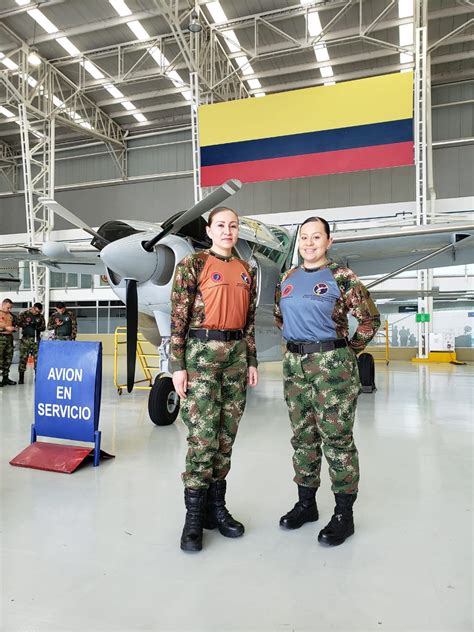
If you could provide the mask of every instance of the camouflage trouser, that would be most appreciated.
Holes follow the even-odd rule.
[[[20,348],[19,365],[18,369],[20,373],[25,372],[27,364],[28,357],[31,355],[34,359],[34,366],[36,370],[38,349],[39,343],[35,341],[34,337],[23,337],[20,341]]]
[[[359,475],[358,454],[352,434],[358,394],[361,390],[356,355],[347,347],[327,352],[301,355],[287,351],[284,356],[283,366],[285,399],[288,406],[293,435],[291,442],[294,449],[293,462],[295,473],[294,481],[300,485],[315,488],[320,486],[321,454],[321,443],[328,463],[333,493],[356,493],[358,489]]]
[[[184,485],[191,488],[203,488],[208,486],[211,481],[225,478],[230,469],[232,449],[240,420],[245,408],[247,381],[247,349],[245,340],[228,342],[214,341],[202,341],[191,337],[187,342],[185,357],[188,377],[187,398],[181,402],[181,416],[188,429],[188,449],[186,457],[186,469],[182,476]]]
[[[0,334],[0,371],[4,377],[8,377],[10,368],[12,362],[14,350],[14,344],[12,335]]]

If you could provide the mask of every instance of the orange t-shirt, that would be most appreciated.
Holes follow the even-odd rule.
[[[214,256],[209,256],[201,273],[198,282],[205,308],[205,319],[201,327],[208,329],[230,330],[243,329],[246,324],[250,299],[251,278],[245,265],[238,259],[227,261]]]

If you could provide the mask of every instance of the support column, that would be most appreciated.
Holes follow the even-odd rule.
[[[48,239],[54,223],[53,213],[42,204],[37,201],[39,197],[54,197],[55,124],[55,120],[52,116],[31,111],[25,103],[19,103],[19,119],[21,138],[26,217],[28,240],[28,246],[39,247]],[[43,302],[45,316],[49,313],[50,270],[37,262],[29,262],[30,278],[33,297],[33,301]]]
[[[427,191],[427,175],[431,165],[432,156],[428,150],[427,139],[427,127],[432,121],[427,109],[427,93],[430,89],[428,78],[427,37],[427,4],[424,0],[416,6],[415,56],[414,97],[415,127],[414,134],[415,148],[416,220],[418,225],[427,225],[434,208],[429,215],[429,205]],[[418,289],[420,293],[418,297],[418,314],[427,314],[430,321],[418,322],[418,358],[427,358],[429,354],[429,333],[432,328],[433,299],[426,294],[432,290],[432,270],[423,269],[418,271]]]
[[[191,120],[192,146],[193,168],[193,181],[194,203],[198,202],[203,198],[202,194],[200,172],[201,165],[200,160],[199,131],[198,122],[198,110],[200,98],[199,95],[199,80],[197,72],[191,72],[190,75],[191,100],[190,104],[191,110]]]

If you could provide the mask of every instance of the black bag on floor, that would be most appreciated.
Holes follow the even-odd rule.
[[[375,381],[375,365],[373,356],[369,353],[361,353],[357,359],[360,379],[363,393],[371,393],[376,390]]]

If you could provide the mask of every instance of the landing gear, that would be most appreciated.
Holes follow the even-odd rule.
[[[148,408],[149,416],[153,423],[160,426],[164,426],[172,424],[175,420],[179,412],[180,405],[180,401],[179,397],[175,391],[171,378],[160,372],[156,377],[149,395]]]

